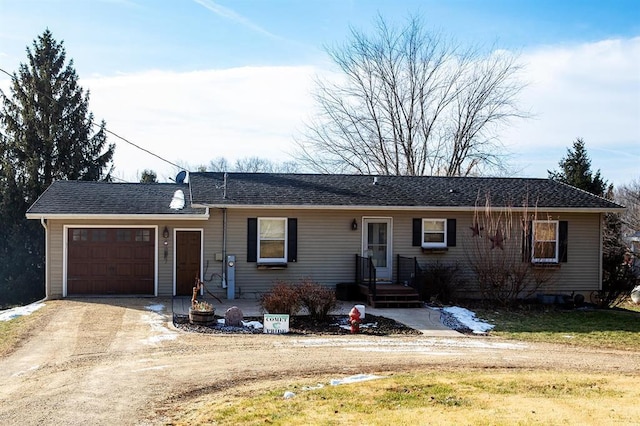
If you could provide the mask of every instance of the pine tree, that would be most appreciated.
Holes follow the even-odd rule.
[[[591,161],[588,157],[584,141],[578,137],[573,144],[573,150],[568,149],[567,154],[559,163],[561,171],[557,172],[548,171],[550,179],[565,183],[584,190],[599,196],[604,196],[607,189],[607,183],[601,178],[599,169],[594,175],[591,170]]]
[[[94,133],[94,116],[88,110],[89,93],[80,88],[72,59],[67,63],[63,42],[57,42],[48,29],[34,41],[32,48],[27,47],[27,63],[20,64],[18,72],[14,73],[9,97],[0,89],[0,165],[0,207],[4,225],[0,231],[0,294],[4,297],[20,296],[21,300],[0,300],[0,305],[36,297],[41,291],[43,280],[43,267],[44,237],[41,225],[25,219],[25,211],[54,180],[109,180],[115,146],[107,143],[104,120]]]
[[[603,218],[603,289],[602,306],[614,306],[622,301],[625,295],[631,291],[631,282],[622,267],[622,262],[625,251],[625,247],[622,237],[622,223],[619,213],[606,213]],[[573,144],[573,150],[567,149],[567,156],[558,163],[562,171],[556,172],[548,171],[550,179],[568,184],[613,201],[613,185],[609,185],[601,176],[599,169],[594,175],[591,170],[591,161],[587,153],[584,141],[579,138]]]

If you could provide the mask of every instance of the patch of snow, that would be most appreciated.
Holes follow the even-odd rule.
[[[263,328],[263,324],[258,321],[242,321],[243,326],[245,327],[257,329],[261,329]]]
[[[303,385],[302,390],[307,391],[318,390],[324,388],[324,385],[320,383],[319,383],[315,386],[304,386]]]
[[[242,326],[248,328],[257,329],[261,329],[263,328],[263,324],[261,322],[257,321],[242,321]],[[225,319],[223,318],[219,318],[216,323],[220,326],[225,326]]]
[[[472,339],[458,338],[417,338],[410,341],[399,341],[395,339],[362,339],[354,340],[350,338],[338,338],[334,339],[318,338],[310,338],[306,339],[297,339],[290,342],[295,346],[302,347],[342,347],[347,350],[379,352],[419,352],[432,353],[443,348],[448,350],[452,349],[461,348],[484,350],[503,349],[514,349],[516,350],[525,349],[529,346],[523,343],[499,342]]]
[[[290,399],[294,397],[295,397],[295,393],[294,393],[290,391],[285,391],[283,397],[285,399]]]
[[[364,323],[360,324],[360,328],[362,329],[371,328],[377,328],[378,326],[377,322],[373,323]],[[347,330],[351,330],[351,326],[349,325],[340,324],[336,324],[334,325],[339,325],[340,328]]]
[[[164,311],[165,306],[162,304],[152,304],[154,305],[149,305],[144,308],[146,309],[155,312],[162,312],[163,309]]]
[[[357,375],[351,376],[341,379],[334,379],[330,380],[330,385],[333,386],[360,382],[378,379],[385,378],[382,376],[378,376],[366,374],[359,374]]]
[[[488,323],[480,320],[476,317],[475,313],[464,308],[454,306],[452,307],[446,307],[441,310],[448,314],[453,316],[458,322],[469,329],[473,332],[477,334],[482,334],[494,328],[494,325]]]
[[[185,204],[185,199],[184,192],[181,190],[177,190],[174,194],[169,207],[172,209],[176,210],[180,210],[184,208]]]
[[[166,317],[156,311],[150,309],[151,313],[142,315],[142,320],[148,324],[151,328],[153,335],[143,340],[143,343],[151,345],[159,343],[163,341],[174,340],[178,337],[178,333],[170,330],[166,327]],[[162,306],[164,309],[164,305],[151,305],[154,307]]]
[[[19,317],[29,315],[32,313],[45,306],[45,304],[40,302],[36,302],[29,305],[17,307],[6,310],[0,311],[0,321],[9,321]]]
[[[12,375],[12,377],[18,377],[24,375],[28,373],[36,370],[40,367],[39,365],[35,365],[26,370],[17,372]]]

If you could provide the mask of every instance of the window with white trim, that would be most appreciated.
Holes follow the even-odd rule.
[[[422,219],[422,248],[434,248],[447,247],[447,219]]]
[[[557,263],[559,259],[559,221],[539,220],[537,221],[533,221],[532,244],[532,261],[543,263],[547,262],[552,263]]]
[[[257,258],[257,262],[281,262],[286,263],[287,259],[287,218],[258,218],[258,230],[257,235],[258,239]]]

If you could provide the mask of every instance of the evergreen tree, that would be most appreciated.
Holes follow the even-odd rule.
[[[588,157],[584,141],[578,137],[573,144],[573,150],[567,149],[567,155],[559,162],[560,172],[554,172],[548,171],[550,179],[568,184],[599,196],[604,196],[607,189],[607,183],[601,178],[599,169],[594,175],[591,170],[591,161]]]
[[[145,169],[142,173],[140,179],[140,183],[156,183],[158,182],[157,178],[157,174],[152,170]]]
[[[603,220],[603,296],[601,300],[602,306],[613,306],[622,301],[625,295],[629,293],[632,287],[629,275],[622,266],[625,249],[625,245],[622,238],[622,223],[619,213],[605,213]],[[567,156],[559,162],[561,170],[557,172],[548,171],[550,179],[568,184],[613,201],[614,196],[613,185],[609,185],[602,179],[599,169],[594,175],[591,170],[591,161],[587,153],[584,141],[579,138],[573,143],[573,150],[568,149]]]
[[[104,120],[94,133],[93,114],[88,110],[89,93],[80,88],[72,59],[66,64],[66,53],[62,42],[57,42],[50,31],[46,31],[33,42],[33,48],[26,47],[28,63],[19,65],[18,73],[14,73],[9,97],[0,89],[0,165],[0,207],[4,225],[0,232],[0,306],[10,303],[19,303],[42,296],[44,239],[42,226],[34,221],[26,221],[25,214],[27,209],[54,180],[109,180],[115,146],[107,144]]]

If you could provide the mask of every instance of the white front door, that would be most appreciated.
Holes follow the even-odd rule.
[[[376,277],[378,281],[391,281],[392,275],[392,218],[363,218],[363,235],[362,256],[371,258],[373,264],[376,268]]]

